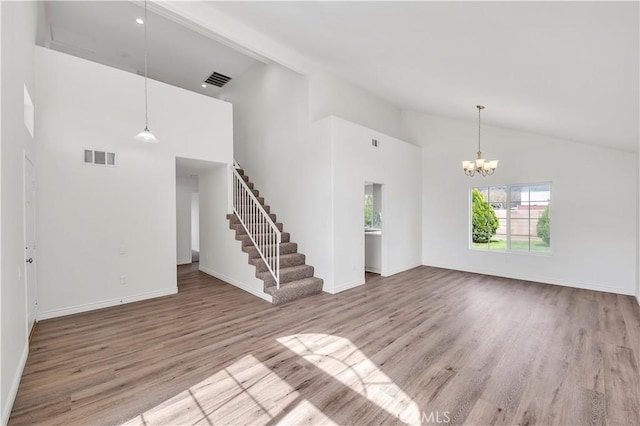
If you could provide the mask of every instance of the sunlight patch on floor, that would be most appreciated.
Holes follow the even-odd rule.
[[[348,339],[337,336],[322,334],[299,334],[276,339],[282,344],[324,372],[405,423],[419,425],[421,421],[421,413],[417,404],[406,394]]]
[[[308,401],[303,399],[289,412],[284,417],[278,421],[278,424],[287,425],[338,425],[334,422],[315,406]]]
[[[294,389],[253,356],[249,355],[204,380],[163,403],[128,421],[125,425],[186,424],[224,424],[247,423],[242,419],[251,419],[251,424],[266,424],[276,417],[290,404],[295,402],[299,395]],[[301,417],[301,412],[295,415]]]

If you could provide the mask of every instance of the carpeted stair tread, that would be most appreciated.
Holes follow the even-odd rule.
[[[239,235],[245,234],[247,233],[243,225],[239,223],[235,223],[235,224],[230,222],[230,228],[236,231],[238,236]],[[281,223],[275,223],[276,226],[278,230],[283,231],[283,224]]]
[[[250,238],[248,234],[244,233],[242,234],[236,234],[236,240],[241,241],[242,241],[242,246],[251,246],[253,243]],[[290,234],[287,232],[282,232],[281,235],[281,243],[290,242]],[[263,234],[263,238],[268,238],[272,235],[270,234]],[[255,236],[259,238],[260,238],[260,235]]]
[[[251,214],[246,216],[249,218],[247,219],[252,220],[256,220],[262,217],[262,215],[260,214]],[[234,214],[230,219],[232,224],[236,224],[240,223],[240,219]],[[277,216],[274,214],[269,214],[269,218],[270,217],[272,221],[276,222]]]
[[[288,242],[286,243],[280,243],[280,254],[281,256],[286,254],[297,253],[297,243]],[[255,258],[259,258],[260,256],[256,247],[254,246],[244,246],[241,250],[249,254],[249,259]]]
[[[323,285],[323,280],[315,277],[311,277],[282,284],[278,290],[275,286],[266,288],[265,292],[272,295],[272,303],[275,305],[280,305],[301,298],[321,293]]]
[[[280,255],[280,269],[303,265],[305,264],[306,256],[300,253],[290,253],[292,254]],[[267,266],[262,259],[261,257],[249,259],[249,263],[255,266],[257,272],[264,272],[268,271]]]
[[[313,277],[314,273],[314,267],[309,265],[304,264],[302,265],[284,268],[280,267],[280,284],[281,286],[286,283],[303,279]],[[269,271],[264,272],[256,272],[256,277],[263,280],[265,288],[272,286],[275,286],[275,280]]]

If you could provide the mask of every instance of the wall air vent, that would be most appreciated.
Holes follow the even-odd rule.
[[[112,152],[101,151],[99,150],[84,149],[83,156],[83,160],[84,164],[88,164],[102,166],[116,166],[115,159],[116,154]]]
[[[205,83],[219,87],[223,87],[226,84],[231,80],[231,77],[221,74],[217,72],[213,72],[205,81]]]

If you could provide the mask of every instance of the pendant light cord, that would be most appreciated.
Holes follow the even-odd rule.
[[[145,130],[149,131],[148,130],[148,103],[147,74],[147,28],[148,24],[147,17],[147,0],[145,0],[144,27],[144,41],[145,45],[144,46],[145,50],[144,59],[145,84]]]
[[[480,137],[481,128],[480,125],[480,114],[482,107],[481,109],[479,105],[478,107],[478,152],[481,152]]]

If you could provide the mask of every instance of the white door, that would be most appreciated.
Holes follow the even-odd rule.
[[[24,167],[24,200],[25,204],[24,215],[24,224],[25,267],[26,294],[27,312],[27,333],[31,333],[36,317],[36,310],[37,306],[36,295],[36,240],[35,227],[36,223],[35,216],[35,171],[33,163],[25,156]]]

